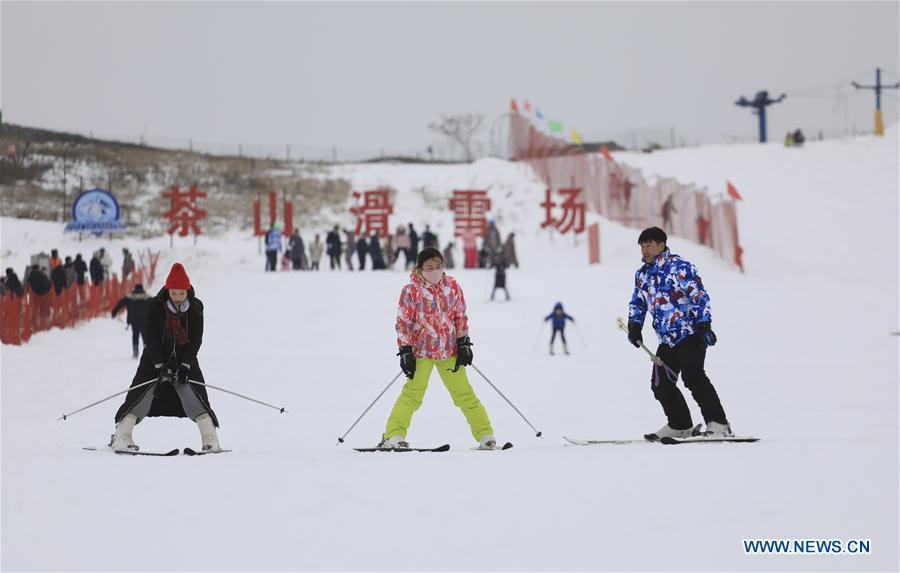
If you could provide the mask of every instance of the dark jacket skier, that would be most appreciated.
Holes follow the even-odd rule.
[[[220,450],[216,429],[218,420],[209,403],[206,387],[191,382],[206,383],[197,356],[202,343],[204,327],[203,303],[195,296],[195,292],[182,265],[175,262],[163,288],[147,304],[144,332],[145,345],[138,368],[131,385],[137,386],[148,381],[156,381],[130,391],[115,416],[116,431],[110,444],[116,450],[137,451],[131,435],[134,425],[146,416],[157,417],[189,417],[197,423],[200,430],[204,450]]]
[[[133,358],[138,358],[139,340],[143,332],[146,320],[148,303],[146,302],[151,298],[145,292],[141,284],[135,284],[133,291],[120,299],[110,313],[114,319],[122,309],[126,309],[126,323],[131,327],[132,331]]]
[[[96,254],[91,258],[89,268],[90,272],[91,280],[94,285],[97,285],[103,282],[104,278],[104,273],[102,264]]]

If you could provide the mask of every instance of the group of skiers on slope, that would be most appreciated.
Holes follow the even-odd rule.
[[[284,235],[284,228],[280,222],[275,222],[265,235],[266,271],[276,271],[279,267],[279,253],[281,253],[280,270],[319,270],[323,255],[327,255],[330,270],[354,270],[353,261],[354,253],[358,259],[358,270],[365,270],[367,258],[373,270],[393,269],[403,254],[403,269],[409,269],[414,266],[420,247],[440,249],[438,237],[427,224],[423,233],[419,235],[412,223],[398,226],[395,233],[384,236],[376,231],[366,235],[356,233],[355,229],[341,229],[337,224],[327,234],[323,243],[318,233],[310,244],[305,243],[297,228],[288,236]],[[476,239],[474,234],[463,233],[464,268],[484,268],[518,266],[514,232],[510,233],[505,242],[501,241],[500,233],[492,219],[488,224],[480,250],[476,249]],[[446,269],[455,269],[454,243],[449,242],[441,252]]]
[[[679,373],[701,410],[708,435],[717,437],[733,435],[719,397],[704,370],[706,349],[717,342],[711,327],[709,297],[694,265],[669,251],[666,233],[658,227],[647,228],[638,237],[643,265],[635,272],[635,283],[629,307],[628,341],[638,348],[642,343],[642,326],[648,312],[660,341],[656,354],[666,366],[652,365],[651,392],[661,405],[668,422],[647,439],[691,436],[693,426],[690,411],[676,383]],[[419,252],[408,283],[401,290],[395,326],[400,366],[408,378],[389,415],[379,448],[407,448],[407,435],[413,415],[421,406],[431,373],[436,368],[455,405],[460,408],[480,448],[495,448],[497,442],[488,414],[468,381],[465,368],[473,363],[473,354],[463,289],[455,279],[445,273],[443,256],[436,248],[428,247]],[[132,387],[155,379],[154,383],[131,390],[115,416],[116,428],[110,444],[116,450],[137,450],[132,437],[132,428],[146,416],[191,417],[199,426],[204,451],[220,450],[216,427],[220,424],[210,406],[197,356],[203,336],[203,307],[181,264],[175,262],[162,289],[148,302],[143,330],[145,345]],[[554,337],[570,318],[559,304],[546,320],[554,320]]]

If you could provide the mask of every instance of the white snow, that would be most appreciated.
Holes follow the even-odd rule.
[[[565,446],[561,437],[632,438],[662,426],[665,417],[650,393],[650,363],[613,325],[625,313],[639,256],[635,231],[602,221],[603,265],[588,267],[585,244],[536,232],[542,186],[522,166],[489,159],[469,166],[349,166],[334,168],[360,191],[387,184],[399,192],[393,223],[428,220],[446,236],[451,215],[422,209],[445,201],[452,189],[490,187],[502,233],[516,230],[521,268],[507,275],[512,302],[489,302],[492,272],[453,270],[466,292],[476,363],[542,432],[541,440],[472,368],[468,375],[491,417],[498,439],[514,441],[516,448],[502,453],[470,451],[475,441],[436,375],[408,436],[415,446],[453,445],[445,454],[361,454],[350,448],[376,444],[401,385],[395,384],[339,446],[338,438],[399,370],[392,322],[405,273],[263,273],[256,240],[238,233],[198,240],[115,241],[63,237],[60,224],[2,219],[2,267],[22,268],[29,254],[43,248],[87,255],[103,243],[117,256],[121,247],[162,249],[161,274],[176,260],[183,262],[207,310],[201,361],[208,382],[287,408],[287,415],[213,390],[210,399],[222,423],[220,437],[229,454],[196,458],[127,458],[80,448],[108,442],[119,397],[59,422],[57,417],[129,386],[135,366],[122,320],[97,319],[71,330],[40,333],[22,347],[2,346],[2,570],[393,570],[898,570],[898,339],[889,333],[898,330],[898,151],[896,126],[885,137],[809,143],[803,150],[743,144],[618,157],[650,174],[665,175],[723,190],[726,177],[743,193],[739,216],[747,273],[741,274],[696,245],[672,238],[670,247],[698,265],[710,295],[718,344],[708,352],[707,369],[736,432],[762,436],[757,444]],[[742,539],[872,539],[870,555],[744,555]],[[187,419],[147,418],[134,432],[144,450],[200,445],[196,426]],[[577,329],[567,329],[572,356],[547,356],[549,329],[542,321],[557,300],[577,319]],[[696,424],[703,419],[686,391]],[[656,343],[648,322],[644,340]]]

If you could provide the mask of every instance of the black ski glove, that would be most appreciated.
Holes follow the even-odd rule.
[[[190,365],[185,363],[181,363],[178,367],[175,378],[174,382],[177,384],[183,384],[188,382],[189,373],[190,369]]]
[[[715,345],[717,341],[717,337],[711,328],[711,322],[695,323],[694,328],[695,332],[703,337],[704,342],[707,347],[710,347]]]
[[[642,335],[642,325],[637,323],[629,322],[628,325],[628,339],[631,344],[639,349],[641,343],[643,342]]]
[[[175,383],[176,375],[178,368],[178,363],[177,359],[174,355],[169,358],[167,362],[163,364],[159,370],[159,382],[164,383]]]
[[[473,353],[471,349],[472,343],[469,337],[465,336],[457,339],[457,358],[454,369],[452,369],[452,372],[457,372],[461,366],[467,366],[472,364],[473,358]]]
[[[413,379],[416,367],[416,361],[411,345],[401,346],[397,355],[400,356],[400,362],[401,368],[408,378],[409,379]]]

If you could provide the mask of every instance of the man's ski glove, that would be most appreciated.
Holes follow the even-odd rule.
[[[190,365],[185,363],[181,363],[178,367],[175,378],[174,382],[177,384],[183,384],[188,382],[188,378],[190,369]]]
[[[641,343],[643,342],[642,335],[642,325],[637,323],[630,322],[628,325],[628,339],[631,344],[637,348],[639,348]]]
[[[473,358],[473,354],[471,348],[472,344],[469,337],[465,336],[457,339],[457,358],[453,372],[457,372],[461,366],[468,366],[472,364]]]
[[[706,322],[702,323],[698,323],[693,326],[696,333],[701,335],[707,347],[713,346],[717,343],[717,338],[715,334],[711,329],[711,322]]]
[[[401,368],[408,378],[409,379],[413,379],[416,367],[416,360],[411,346],[401,346],[397,355],[400,356],[400,362]]]

